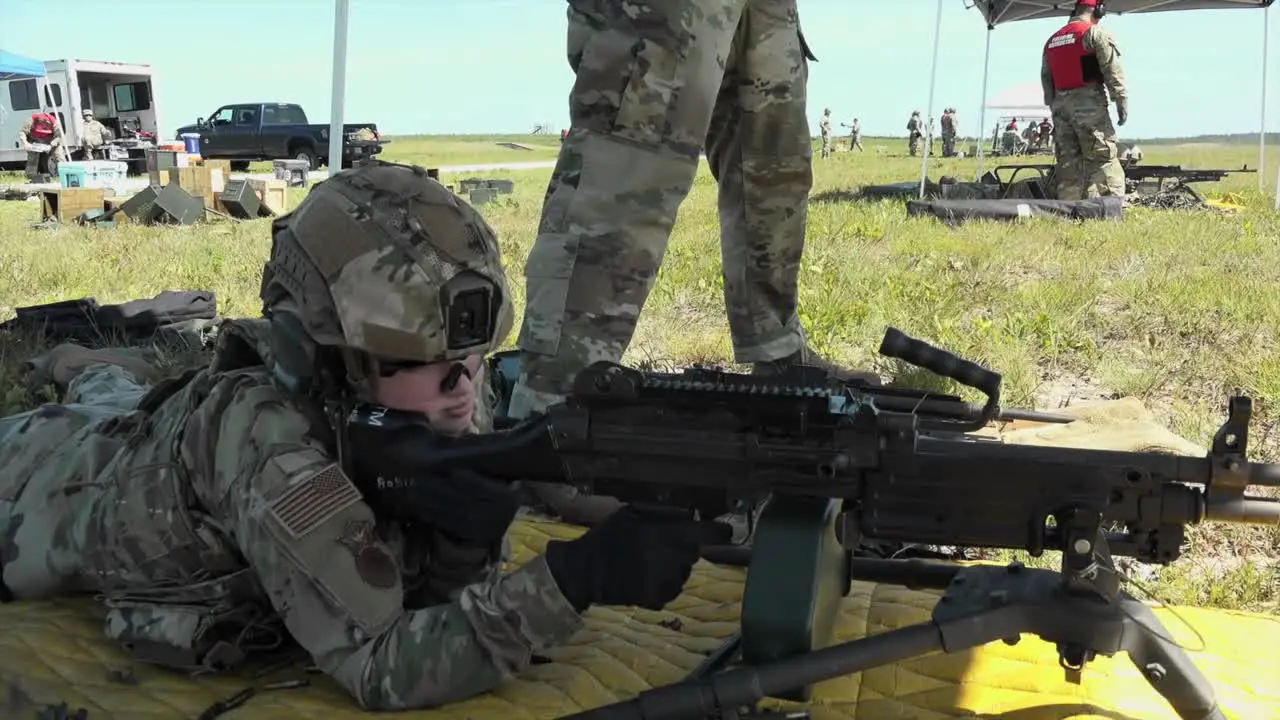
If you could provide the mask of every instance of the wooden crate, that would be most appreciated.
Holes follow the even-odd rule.
[[[53,219],[61,223],[69,223],[85,212],[104,209],[104,191],[100,188],[60,188],[58,189],[41,191],[41,207],[42,221]]]
[[[250,179],[249,183],[265,207],[269,209],[277,216],[283,215],[287,210],[287,181],[272,179],[268,180]]]

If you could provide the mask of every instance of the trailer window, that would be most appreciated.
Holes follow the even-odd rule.
[[[112,86],[117,113],[139,111],[150,109],[151,105],[151,100],[148,87],[145,81],[119,84]]]
[[[52,107],[62,107],[62,91],[60,85],[56,83],[50,83],[46,85],[45,92],[46,104]]]
[[[15,111],[37,110],[40,106],[39,96],[35,79],[29,79],[18,81],[11,81],[9,84],[10,106]]]

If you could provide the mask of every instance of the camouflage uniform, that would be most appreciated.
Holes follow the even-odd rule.
[[[821,157],[825,158],[829,157],[832,151],[831,144],[831,130],[830,109],[826,109],[820,122],[819,126],[822,144],[821,151]]]
[[[463,545],[439,535],[379,521],[337,462],[323,414],[305,396],[286,390],[300,377],[282,359],[292,347],[273,334],[279,313],[295,313],[317,345],[394,347],[391,357],[430,363],[446,343],[439,297],[453,277],[484,277],[503,294],[486,344],[447,352],[452,360],[501,343],[514,324],[494,234],[475,212],[416,168],[411,183],[379,164],[340,174],[316,187],[295,212],[276,221],[272,260],[263,276],[264,307],[273,319],[228,322],[211,366],[149,388],[146,368],[105,357],[82,359],[66,387],[66,401],[0,420],[0,587],[21,601],[75,592],[97,593],[108,609],[104,630],[143,660],[192,670],[234,665],[244,652],[274,647],[288,633],[366,709],[397,709],[442,704],[487,690],[528,666],[534,653],[567,639],[583,621],[562,593],[542,556],[505,575],[498,572],[499,549]],[[354,386],[368,388],[360,360],[345,349],[341,359]],[[301,313],[281,287],[306,297],[316,314]],[[340,321],[340,336],[317,322],[317,317]],[[400,248],[411,242],[417,261]]]
[[[55,121],[53,125],[53,136],[51,141],[45,141],[32,136],[34,125],[33,118],[28,118],[21,127],[19,133],[19,146],[28,150],[24,172],[29,181],[36,182],[43,170],[51,175],[56,174],[57,164],[67,159],[65,145],[65,139],[62,129],[61,124]],[[47,152],[33,152],[28,149],[30,144],[37,142],[43,144],[49,144],[52,148]],[[48,160],[54,160],[51,166]]]
[[[805,239],[808,194],[812,184],[812,141],[805,109],[809,54],[800,31],[795,0],[696,0],[680,3],[638,0],[624,4],[570,0],[567,56],[577,78],[570,100],[573,127],[563,145],[546,194],[538,237],[526,264],[527,304],[519,340],[523,371],[512,397],[511,414],[517,418],[544,408],[570,393],[576,372],[598,360],[620,361],[632,338],[641,311],[657,275],[679,207],[691,188],[703,146],[719,189],[725,301],[736,361],[764,367],[795,362],[836,369],[811,353],[797,313],[798,275]]]
[[[850,127],[850,136],[849,141],[851,152],[855,147],[860,151],[865,151],[861,139],[861,125],[859,120],[855,118],[853,124],[844,126]]]
[[[1124,196],[1126,191],[1124,171],[1119,161],[1115,129],[1108,111],[1108,91],[1120,115],[1122,125],[1127,115],[1127,94],[1124,71],[1120,61],[1120,53],[1111,34],[1095,22],[1083,36],[1084,50],[1095,57],[1103,79],[1103,83],[1092,83],[1080,88],[1056,91],[1047,51],[1042,62],[1041,77],[1045,104],[1051,107],[1058,183],[1057,198],[1067,200],[1082,199],[1108,195]],[[1073,16],[1069,22],[1081,22],[1080,16]]]
[[[107,127],[95,119],[91,111],[84,111],[83,116],[81,137],[86,157],[92,159],[105,159],[105,149],[110,133]]]
[[[955,110],[948,109],[942,114],[941,123],[942,153],[943,157],[953,157],[956,153],[955,146],[957,135],[955,115]]]
[[[923,124],[918,111],[913,113],[908,122],[906,128],[909,133],[908,149],[911,156],[916,156],[919,150],[920,143],[923,137]]]

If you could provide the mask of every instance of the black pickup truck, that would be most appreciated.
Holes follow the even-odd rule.
[[[307,160],[313,170],[328,163],[330,125],[310,124],[301,106],[289,103],[244,103],[221,106],[208,119],[198,118],[195,125],[180,127],[175,135],[179,140],[184,133],[198,133],[201,137],[201,155],[206,158],[230,160],[233,171],[244,171],[252,161],[283,159]],[[374,123],[344,124],[344,135],[342,167],[348,168],[356,161],[380,153],[386,141],[381,139]]]

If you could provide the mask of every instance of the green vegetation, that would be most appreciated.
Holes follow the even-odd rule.
[[[1137,396],[1176,432],[1204,446],[1223,417],[1226,395],[1239,388],[1256,398],[1252,457],[1280,462],[1280,219],[1250,173],[1200,187],[1212,197],[1233,193],[1245,207],[1239,214],[1131,209],[1121,224],[1035,220],[1016,224],[976,223],[953,229],[928,219],[908,219],[900,202],[864,203],[838,199],[841,190],[917,177],[921,159],[906,157],[905,140],[870,141],[865,153],[840,152],[817,167],[802,281],[802,315],[816,347],[835,359],[892,373],[895,368],[873,354],[888,324],[996,368],[1005,375],[1007,403],[1045,408],[1102,397]],[[216,290],[224,316],[255,315],[261,267],[269,249],[269,222],[212,222],[192,228],[28,229],[39,217],[35,203],[0,202],[0,321],[19,306],[91,295],[109,303],[152,295],[168,288]],[[715,183],[704,167],[678,220],[671,246],[627,359],[634,363],[725,362],[732,356],[722,300]],[[1195,529],[1185,559],[1147,578],[1159,596],[1172,602],[1276,610],[1280,594],[1280,530],[1205,525]],[[518,304],[524,303],[523,264],[530,248],[550,170],[445,174],[445,183],[475,175],[514,178],[517,192],[481,207],[501,237]],[[451,164],[554,159],[559,137],[511,137],[538,150],[504,150],[491,138],[396,138],[383,157],[437,167]],[[1256,146],[1199,144],[1146,147],[1145,162],[1201,167],[1238,167],[1256,162]],[[1,411],[11,412],[35,400],[20,389],[15,363],[33,349],[0,339],[0,376],[8,390]],[[933,159],[930,174],[972,178],[975,161]]]

